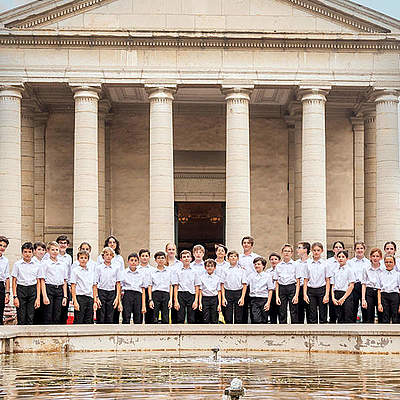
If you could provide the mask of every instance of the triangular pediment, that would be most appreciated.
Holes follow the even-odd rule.
[[[400,32],[400,21],[384,15],[346,0],[183,0],[66,0],[37,0],[26,5],[0,14],[0,23],[5,29],[18,30],[48,30],[89,32],[94,31],[177,31],[260,32],[281,33],[285,32],[318,33],[345,33],[366,32],[370,33],[393,32]]]

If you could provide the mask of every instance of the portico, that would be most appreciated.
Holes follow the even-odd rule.
[[[90,241],[96,254],[106,235],[113,233],[121,240],[124,254],[134,248],[149,246],[152,252],[163,249],[167,242],[176,241],[174,203],[178,201],[204,202],[225,202],[225,242],[230,249],[239,249],[243,235],[255,235],[260,253],[277,250],[283,242],[298,240],[330,242],[340,237],[350,244],[356,239],[365,239],[369,247],[382,244],[387,240],[400,241],[400,192],[398,109],[399,88],[398,60],[400,24],[390,19],[370,21],[363,14],[323,26],[320,11],[306,11],[289,0],[276,0],[273,5],[281,7],[281,20],[305,13],[317,23],[315,31],[283,33],[256,33],[249,22],[246,33],[238,28],[234,35],[223,28],[211,35],[195,28],[181,37],[159,32],[157,24],[128,37],[121,31],[96,27],[101,15],[116,16],[121,25],[123,13],[116,0],[96,8],[87,5],[85,11],[52,19],[53,10],[44,10],[50,22],[41,22],[26,11],[26,16],[0,15],[3,25],[0,36],[4,56],[0,61],[0,149],[1,153],[0,186],[2,190],[0,232],[9,236],[13,244],[8,251],[10,260],[17,257],[21,240],[49,240],[62,233],[72,235],[75,249],[81,241]],[[183,10],[176,13],[175,32],[182,36]],[[184,2],[186,12],[196,19],[200,11]],[[256,22],[258,13],[270,13],[261,3],[252,17]],[[27,28],[35,30],[35,40],[28,42]],[[90,41],[84,38],[84,32],[96,33]],[[365,32],[362,39],[354,39],[358,31]],[[204,12],[211,18],[214,12],[211,7]],[[168,10],[161,10],[159,15],[170,15]],[[89,19],[94,26],[85,26]]]

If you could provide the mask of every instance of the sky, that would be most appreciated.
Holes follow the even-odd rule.
[[[391,16],[400,20],[400,0],[352,0],[356,3],[363,5],[381,12]],[[31,2],[31,0],[0,0],[0,12]],[[150,1],[148,0],[138,0],[141,1]]]

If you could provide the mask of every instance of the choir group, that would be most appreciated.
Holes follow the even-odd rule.
[[[126,267],[120,252],[120,244],[115,236],[108,237],[96,262],[91,257],[91,246],[88,242],[81,243],[74,262],[67,252],[70,243],[67,236],[63,235],[47,244],[26,242],[21,246],[22,258],[15,263],[11,271],[5,253],[10,240],[0,235],[0,323],[2,324],[5,304],[10,303],[12,295],[17,312],[17,324],[66,324],[68,316],[68,308],[71,300],[74,308],[74,324],[119,323],[121,316],[123,324],[184,323],[256,323],[287,324],[290,316],[290,323],[356,323],[361,309],[361,322],[399,323],[400,276],[395,242],[387,242],[383,250],[373,247],[366,258],[365,242],[354,243],[354,258],[350,258],[342,241],[336,241],[333,245],[334,256],[327,259],[323,257],[324,249],[321,243],[298,242],[296,250],[298,260],[294,261],[294,247],[285,243],[279,252],[270,253],[267,259],[253,252],[254,239],[248,235],[242,239],[243,252],[228,250],[224,244],[215,244],[215,259],[204,259],[206,249],[201,245],[194,246],[192,251],[182,250],[177,260],[176,245],[169,242],[164,250],[153,254],[155,266],[150,265],[150,250],[144,249],[128,254]]]

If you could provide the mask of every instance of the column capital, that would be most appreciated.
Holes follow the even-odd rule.
[[[300,101],[292,101],[289,105],[288,107],[289,115],[296,120],[300,120],[302,117],[302,106]]]
[[[175,85],[145,85],[145,89],[148,94],[148,97],[150,101],[155,100],[169,100],[173,101],[174,99],[174,94],[175,94],[177,90],[177,86]]]
[[[99,99],[99,95],[101,92],[101,85],[77,84],[70,84],[71,89],[74,94],[74,99],[81,98],[89,98],[98,100]]]
[[[364,127],[364,118],[363,118],[360,116],[353,116],[355,117],[351,117],[350,120],[354,128],[355,127]]]
[[[372,100],[376,103],[389,102],[393,102],[398,103],[399,99],[400,91],[395,89],[376,89],[371,95],[371,100]]]
[[[254,86],[252,85],[248,85],[244,86],[222,86],[221,90],[225,97],[225,100],[245,100],[250,101],[250,95]]]
[[[45,112],[35,112],[33,115],[35,126],[38,126],[46,124],[48,119],[49,113]]]
[[[297,92],[297,99],[302,102],[307,101],[321,101],[326,102],[326,97],[329,93],[331,86],[322,86],[318,87],[310,86],[299,86]]]
[[[101,99],[98,104],[98,113],[99,117],[101,117],[106,118],[111,108],[111,102],[107,99]]]
[[[22,98],[22,94],[24,90],[24,86],[21,82],[21,84],[4,84],[0,85],[0,97],[12,97],[21,99]]]

